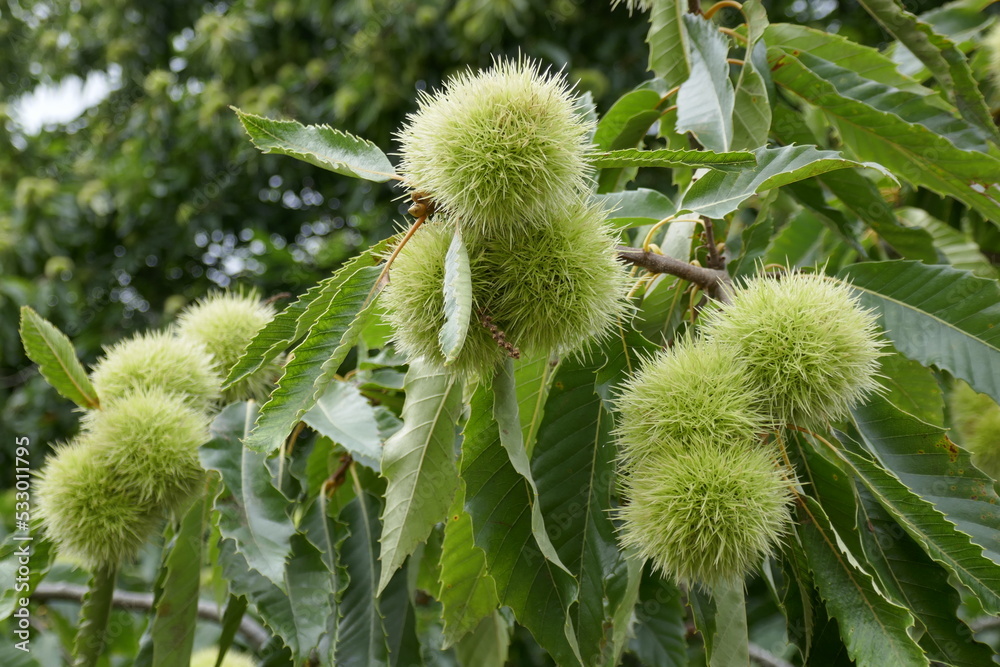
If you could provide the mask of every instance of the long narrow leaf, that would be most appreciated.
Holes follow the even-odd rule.
[[[890,664],[916,667],[929,664],[924,653],[908,634],[915,621],[908,611],[884,598],[876,588],[871,576],[849,560],[837,545],[837,537],[819,503],[807,496],[801,496],[799,536],[816,584],[829,612],[838,622],[841,634],[851,657],[859,667],[879,667]]]
[[[277,386],[268,402],[263,405],[253,431],[244,442],[245,446],[255,451],[268,453],[278,448],[294,426],[316,402],[333,378],[340,364],[353,346],[371,311],[371,299],[380,270],[377,266],[365,266],[358,269],[346,279],[324,313],[310,328],[304,340],[294,350],[293,358],[286,365]]]
[[[1000,327],[995,325],[1000,319],[1000,287],[995,280],[987,280],[949,266],[937,265],[933,266],[911,261],[890,261],[847,265],[838,273],[838,277],[850,280],[862,303],[878,313],[879,323],[900,353],[925,365],[941,368],[966,381],[979,392],[988,394],[1000,402]]]
[[[471,320],[473,298],[472,291],[472,279],[468,252],[462,237],[461,227],[456,225],[453,237],[445,256],[443,288],[445,321],[439,333],[439,344],[445,359],[445,366],[453,363],[463,347]]]
[[[63,396],[83,408],[99,408],[98,396],[77,356],[70,340],[53,325],[27,305],[21,309],[20,334],[27,356],[39,366],[39,370],[48,383]]]
[[[819,150],[813,146],[785,146],[774,148],[760,148],[753,151],[757,163],[755,167],[731,174],[709,172],[690,186],[678,208],[714,218],[720,218],[735,210],[745,201],[755,194],[834,170],[855,167],[869,167],[882,170],[881,166],[870,163],[860,163],[849,159],[838,152]]]
[[[568,611],[577,590],[571,576],[546,553],[553,548],[543,549],[537,538],[538,532],[533,524],[533,514],[537,512],[533,489],[527,478],[515,468],[510,455],[501,442],[500,428],[493,416],[494,395],[489,388],[481,386],[473,397],[470,417],[464,435],[461,474],[466,486],[466,510],[472,518],[474,542],[485,552],[489,573],[495,581],[500,602],[511,608],[516,618],[555,659],[561,665],[579,664],[578,650],[570,643],[566,630],[569,625]],[[522,466],[528,462],[522,451]]]
[[[222,388],[233,385],[261,368],[280,354],[290,345],[304,336],[318,319],[329,309],[331,301],[336,297],[345,281],[361,267],[377,265],[387,248],[397,240],[394,235],[374,245],[346,263],[332,276],[317,283],[259,330],[248,344],[241,357],[230,371]]]
[[[410,366],[405,382],[406,398],[402,414],[404,427],[385,443],[381,464],[381,475],[387,480],[380,546],[381,573],[378,582],[378,593],[383,590],[392,576],[418,544],[426,540],[434,525],[445,517],[459,483],[455,459],[456,425],[463,409],[462,396],[462,383],[453,375],[415,360]]]
[[[290,156],[336,173],[377,182],[384,182],[396,177],[394,168],[382,151],[371,142],[323,125],[304,126],[296,121],[283,121],[270,119],[233,108],[254,145],[264,153],[276,153]]]
[[[751,167],[755,164],[755,157],[753,153],[746,151],[718,152],[710,151],[660,149],[654,150],[642,150],[631,148],[589,154],[588,159],[592,165],[598,168],[629,167],[656,167],[669,168],[681,166],[704,167],[719,170],[728,170]]]

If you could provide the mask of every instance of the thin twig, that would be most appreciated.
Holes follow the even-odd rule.
[[[88,591],[87,586],[64,583],[40,583],[31,594],[31,599],[39,602],[54,601],[70,601],[81,602]],[[116,590],[113,592],[112,605],[118,608],[134,611],[152,611],[155,603],[153,594]],[[241,621],[240,630],[247,641],[247,645],[256,652],[271,639],[270,633],[253,618],[245,615]],[[206,601],[198,601],[197,616],[202,619],[221,623],[224,610],[220,610],[216,604]]]
[[[724,303],[730,303],[730,293],[732,289],[732,280],[724,270],[696,266],[668,256],[625,246],[617,246],[618,258],[646,269],[654,273],[664,273],[676,276],[698,285],[713,298]]]
[[[725,268],[725,261],[719,253],[716,245],[714,233],[714,226],[712,220],[705,216],[701,216],[702,225],[705,231],[708,256],[708,267],[713,269],[722,270]]]

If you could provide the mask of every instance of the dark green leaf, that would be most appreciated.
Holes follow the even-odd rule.
[[[265,464],[266,456],[242,447],[240,441],[255,417],[255,410],[250,403],[237,403],[227,407],[218,415],[212,425],[212,440],[201,446],[200,453],[203,468],[220,472],[224,486],[214,500],[214,508],[218,513],[219,528],[226,541],[231,541],[250,567],[261,574],[280,590],[284,587],[284,562],[291,550],[291,538],[295,530],[286,513],[288,503],[282,494],[273,486],[271,475]]]
[[[548,555],[551,545],[546,550],[539,542],[532,518],[536,511],[535,493],[529,480],[511,461],[512,457],[502,443],[500,429],[493,415],[494,398],[492,389],[481,385],[472,399],[471,415],[465,429],[461,473],[466,486],[466,510],[472,518],[474,541],[485,553],[489,572],[495,582],[500,603],[510,607],[519,623],[529,629],[541,646],[547,650],[561,666],[579,664],[577,651],[571,644],[565,630],[570,624],[568,610],[577,590],[572,577]],[[523,450],[519,456],[521,468],[530,474]]]
[[[881,580],[882,584],[895,601],[906,606],[924,627],[925,632],[919,641],[931,658],[958,667],[975,667],[990,664],[993,653],[988,647],[972,640],[972,632],[956,615],[961,600],[959,593],[949,584],[947,572],[929,558],[915,541],[907,535],[886,511],[865,488],[859,488],[859,520],[867,529],[861,534],[868,562]]]
[[[333,379],[340,364],[353,346],[371,311],[372,299],[381,270],[376,266],[363,266],[347,277],[330,302],[328,308],[309,329],[304,339],[296,348],[269,400],[262,407],[254,429],[244,442],[245,446],[256,451],[270,453],[280,446],[294,426],[315,403],[318,397]]]
[[[384,182],[396,177],[394,168],[382,151],[371,142],[323,125],[304,126],[296,121],[279,121],[247,113],[233,108],[255,146],[264,153],[275,153],[291,156],[327,170],[345,175],[377,182]]]
[[[687,210],[712,218],[720,218],[733,211],[754,194],[838,169],[864,166],[882,170],[878,165],[868,163],[864,164],[848,159],[838,152],[817,150],[814,146],[785,146],[773,148],[761,148],[754,150],[757,166],[734,173],[709,172],[692,184],[685,194],[678,210]]]
[[[850,655],[859,667],[881,667],[885,665],[898,665],[917,666],[929,664],[922,650],[909,636],[908,632],[915,620],[905,609],[885,599],[876,588],[871,576],[849,560],[837,545],[837,538],[820,504],[808,496],[801,496],[799,536],[817,587],[830,615],[837,619],[843,639]]]
[[[426,540],[434,525],[445,517],[459,483],[455,460],[456,425],[463,409],[462,397],[463,385],[454,375],[419,361],[413,361],[406,376],[406,402],[403,409],[403,428],[384,444],[380,473],[387,481],[381,538],[381,575],[377,585],[379,593],[385,588],[393,574],[419,543]]]
[[[949,440],[944,430],[920,421],[896,409],[883,398],[874,397],[854,411],[855,420],[866,445],[886,469],[890,471],[911,491],[930,503],[964,534],[970,536],[974,543],[985,549],[985,554],[996,563],[1000,563],[1000,500],[995,492],[992,480],[973,466],[969,454]]]
[[[161,591],[156,600],[155,616],[152,622],[153,657],[152,664],[156,667],[189,667],[196,629],[202,558],[203,533],[205,528],[207,496],[202,492],[189,506],[183,515],[179,529],[166,549],[163,565],[165,574]]]
[[[921,545],[930,557],[941,564],[976,595],[990,614],[1000,613],[1000,566],[984,556],[981,547],[974,544],[927,501],[914,494],[898,479],[865,456],[851,450],[839,454],[879,502],[908,534]],[[847,443],[844,436],[841,441]]]
[[[902,225],[896,216],[896,212],[886,201],[873,182],[855,169],[843,169],[817,176],[815,180],[827,188],[839,199],[841,206],[867,224],[905,258],[921,260],[931,264],[939,260],[932,239],[926,231]],[[778,104],[774,110],[775,120],[772,132],[785,144],[803,144],[816,143],[817,139],[798,111],[785,104]],[[857,245],[857,232],[847,231],[848,242]],[[837,231],[842,234],[846,230],[842,224]]]
[[[955,197],[991,219],[1000,221],[1000,207],[997,203],[1000,177],[1000,159],[974,149],[983,142],[959,120],[927,104],[924,98],[859,77],[853,72],[802,52],[798,58],[780,49],[772,48],[768,51],[775,83],[821,109],[835,123],[846,146],[861,158],[878,162],[900,177],[944,195]]]
[[[755,162],[753,153],[746,151],[720,152],[691,150],[673,150],[669,149],[643,150],[631,148],[590,154],[588,159],[592,165],[598,168],[621,167],[658,167],[669,168],[681,166],[692,166],[729,171],[752,167]]]
[[[23,306],[21,310],[20,335],[27,356],[38,365],[41,373],[47,382],[63,396],[83,408],[99,408],[98,396],[77,356],[70,340],[53,325],[28,306]]]
[[[900,354],[926,365],[937,366],[968,382],[979,392],[988,394],[1000,402],[1000,327],[995,325],[1000,319],[1000,287],[995,280],[986,280],[948,266],[929,266],[915,261],[891,261],[847,265],[838,273],[838,277],[849,280],[865,306],[874,309],[879,317],[879,323]]]
[[[627,572],[617,542],[611,516],[611,497],[615,449],[610,435],[612,419],[595,390],[595,366],[572,358],[562,362],[554,380],[546,405],[532,460],[531,471],[538,487],[538,498],[550,538],[561,560],[579,583],[577,598],[571,613],[584,664],[596,663],[610,641],[611,619],[625,595]]]

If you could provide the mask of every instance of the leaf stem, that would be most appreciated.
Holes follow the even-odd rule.
[[[427,219],[428,213],[426,212],[418,218],[410,227],[389,257],[373,288],[373,293],[377,293],[388,281],[389,269],[401,250],[413,235]]]
[[[723,27],[717,27],[718,31],[739,41],[744,44],[748,44],[748,37],[736,31],[729,28]]]
[[[732,8],[737,9],[743,12],[742,4],[733,0],[720,0],[703,13],[705,19],[709,20],[720,10],[724,8]]]

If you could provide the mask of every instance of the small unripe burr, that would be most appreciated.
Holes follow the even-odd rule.
[[[619,408],[618,431],[621,461],[626,468],[638,466],[648,457],[664,452],[682,453],[693,441],[711,441],[720,446],[744,444],[758,439],[773,426],[767,416],[763,391],[747,384],[745,366],[736,360],[730,348],[683,338],[676,341],[671,349],[646,360],[637,375],[626,384],[616,403]]]
[[[397,349],[409,358],[421,358],[443,366],[444,358],[440,348],[439,333],[445,321],[443,284],[445,269],[445,257],[454,232],[454,225],[440,215],[417,230],[396,258],[392,266],[389,283],[380,297],[386,308],[386,316],[394,331],[394,342]],[[494,339],[492,333],[478,319],[474,311],[463,347],[450,368],[457,374],[469,377],[494,368],[506,355]],[[469,248],[474,301],[482,291],[492,288],[483,282],[476,256]]]
[[[707,314],[704,334],[709,343],[730,346],[738,359],[744,363],[748,383],[765,392],[771,407],[771,415],[780,422],[804,424],[825,422],[846,416],[852,407],[880,388],[878,381],[878,363],[884,343],[878,337],[875,314],[861,306],[846,283],[818,274],[791,273],[780,277],[758,276],[743,283],[733,294],[731,304]]]
[[[202,347],[212,355],[218,375],[222,378],[226,377],[256,333],[275,316],[275,308],[261,302],[254,292],[244,294],[216,292],[200,300],[179,315],[176,330],[177,334],[182,340],[191,341]],[[280,371],[280,360],[274,360],[227,389],[223,393],[223,401],[228,402],[251,399],[260,402],[267,397]]]
[[[778,466],[773,453],[757,445],[757,440],[740,443],[720,443],[697,440],[678,453],[660,453],[647,457],[643,465],[623,476],[627,503],[619,513],[623,520],[621,541],[624,546],[635,548],[641,558],[649,559],[658,571],[682,583],[712,586],[742,582],[776,547],[790,528],[790,495],[784,473]]]
[[[479,232],[489,237],[511,238],[529,227],[548,224],[550,217],[562,214],[585,195],[585,184],[590,171],[585,157],[593,125],[578,112],[577,100],[562,74],[543,72],[537,63],[523,59],[516,61],[500,60],[487,70],[478,73],[466,72],[450,77],[439,92],[421,94],[418,111],[410,115],[398,136],[400,143],[400,170],[409,186],[433,202],[437,208],[459,221],[468,236]]]
[[[85,434],[72,444],[59,447],[48,459],[36,482],[34,496],[44,530],[62,553],[80,560],[89,568],[95,569],[131,560],[156,529],[161,517],[160,509],[141,498],[129,481],[120,477],[95,454],[92,436]]]
[[[552,225],[534,228],[511,240],[476,238],[466,239],[472,280],[473,316],[463,348],[450,368],[466,377],[487,373],[507,356],[554,351],[568,353],[583,347],[589,340],[605,335],[626,312],[627,272],[615,259],[615,239],[603,228],[604,212],[582,201],[570,209],[570,216],[556,219]],[[440,215],[424,225],[415,233],[393,263],[390,281],[382,297],[395,333],[396,345],[405,355],[444,365],[438,334],[445,320],[443,289],[445,256],[455,228],[448,218]]]
[[[204,410],[219,397],[221,380],[215,371],[213,359],[203,346],[188,340],[182,340],[167,332],[141,334],[124,340],[105,350],[105,355],[92,370],[91,378],[102,404],[122,397],[132,391],[159,388],[183,397],[194,407]]]
[[[203,412],[193,409],[181,397],[156,388],[132,392],[103,406],[101,410],[88,412],[83,419],[83,428],[95,459],[110,470],[118,481],[129,488],[135,497],[148,506],[160,506],[168,510],[174,510],[190,498],[204,478],[198,455],[198,447],[209,439],[208,418]]]

